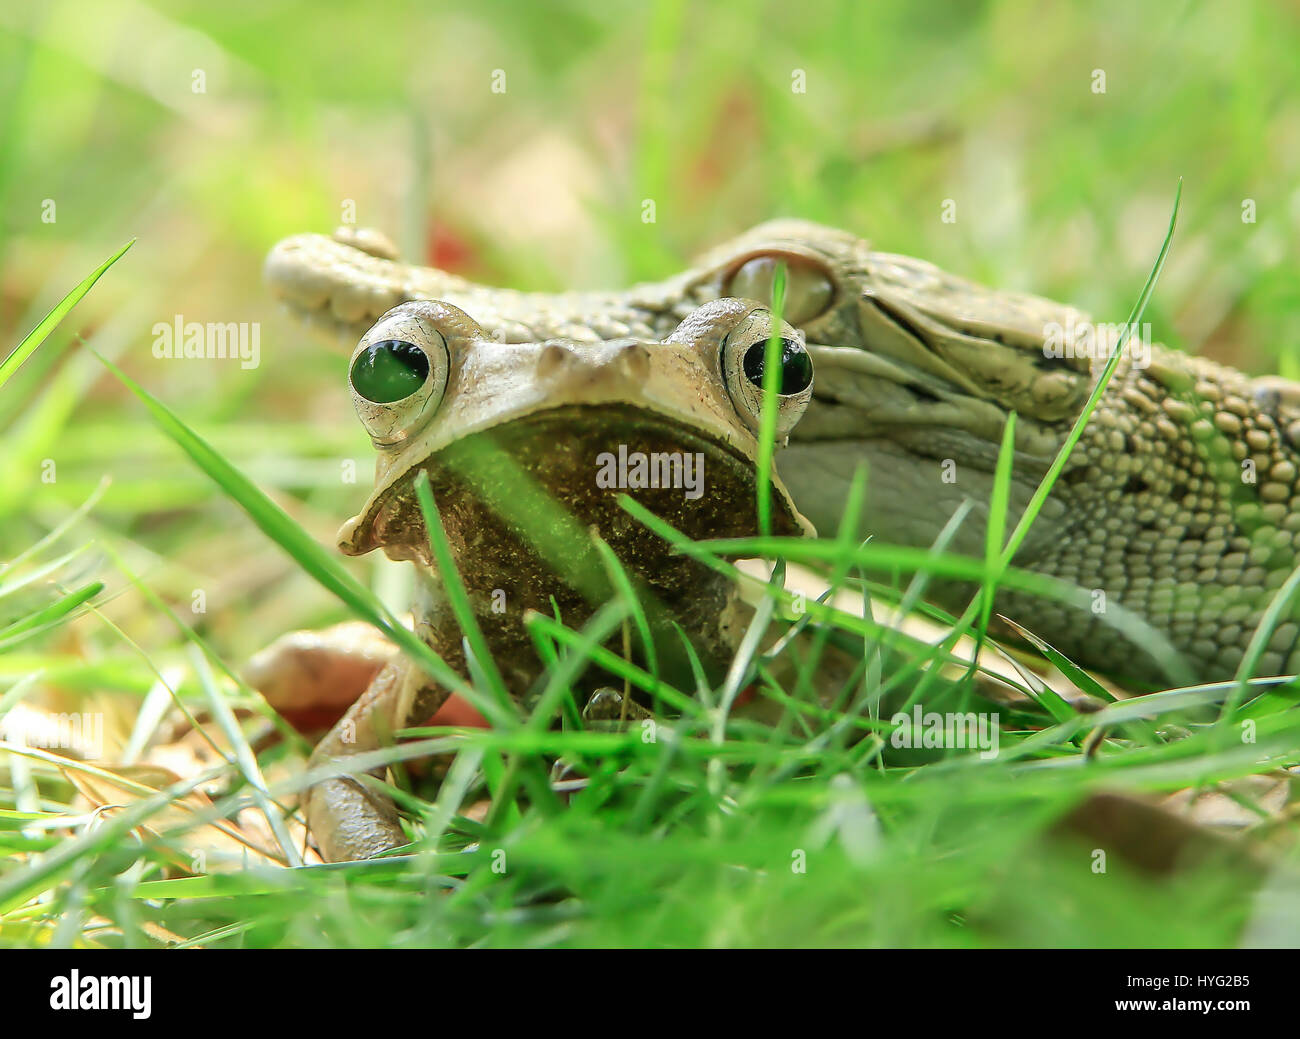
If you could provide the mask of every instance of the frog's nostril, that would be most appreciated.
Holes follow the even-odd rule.
[[[565,369],[575,360],[574,352],[560,345],[552,343],[544,346],[538,358],[537,365],[537,372],[540,377],[548,378]]]

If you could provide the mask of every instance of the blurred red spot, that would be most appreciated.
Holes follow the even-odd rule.
[[[433,726],[446,726],[490,728],[486,718],[476,709],[454,693],[426,724]]]
[[[427,234],[426,247],[427,260],[432,266],[449,271],[458,271],[470,266],[474,262],[475,252],[472,245],[462,236],[446,226],[436,223],[431,223]]]

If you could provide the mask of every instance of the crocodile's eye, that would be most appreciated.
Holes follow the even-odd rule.
[[[745,262],[732,274],[723,291],[724,295],[754,299],[768,305],[772,304],[773,286],[778,265],[784,264],[787,270],[786,287],[782,317],[793,324],[799,325],[820,315],[830,306],[834,295],[834,287],[825,270],[813,262],[801,257],[781,254],[768,254],[754,257]]]
[[[722,346],[721,365],[725,381],[734,406],[752,430],[757,431],[761,420],[768,343],[772,330],[772,314],[764,310],[754,310],[724,339]],[[801,418],[812,395],[813,365],[800,333],[783,321],[778,331],[781,338],[776,353],[780,368],[776,374],[777,410],[776,436],[779,442],[785,438]]]
[[[349,382],[358,416],[376,443],[391,444],[403,441],[420,428],[437,409],[445,390],[450,366],[448,349],[444,337],[424,319],[412,313],[399,313],[383,317],[363,338],[353,356],[349,372]]]

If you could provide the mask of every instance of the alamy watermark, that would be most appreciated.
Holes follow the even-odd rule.
[[[917,703],[910,714],[896,713],[889,720],[895,727],[890,736],[890,742],[895,748],[926,749],[961,749],[978,750],[980,758],[987,760],[997,756],[1000,743],[1000,724],[997,714],[977,712],[927,712]]]
[[[684,490],[686,498],[694,500],[702,497],[704,476],[704,453],[628,451],[627,445],[620,444],[617,453],[603,452],[597,456],[596,484],[603,489],[626,489],[671,488]]]
[[[25,709],[20,706],[0,717],[0,741],[36,749],[75,751],[88,758],[103,758],[104,738],[104,715],[98,712],[49,714]]]
[[[66,975],[56,975],[51,979],[49,1003],[50,1009],[75,1011],[94,1010],[130,1011],[133,1019],[144,1020],[151,1016],[151,976],[134,975],[106,976],[88,974],[84,975],[74,968]]]
[[[243,369],[257,368],[260,363],[260,322],[207,322],[185,321],[182,315],[175,314],[172,322],[161,321],[154,324],[151,330],[154,337],[152,352],[154,357],[160,359],[237,359]]]
[[[1143,369],[1150,365],[1152,341],[1151,323],[1113,324],[1098,324],[1070,319],[1064,326],[1058,322],[1050,322],[1044,325],[1043,332],[1044,337],[1043,348],[1044,356],[1051,358],[1083,358],[1106,361],[1127,330],[1129,334],[1122,351],[1131,358],[1132,368]]]

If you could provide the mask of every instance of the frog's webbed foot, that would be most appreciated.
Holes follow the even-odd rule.
[[[325,861],[342,861],[368,858],[407,843],[394,804],[385,794],[354,775],[340,775],[319,781],[307,792],[305,806],[306,820]],[[423,676],[400,660],[384,668],[350,710],[319,743],[308,766],[315,770],[331,764],[345,769],[349,757],[380,748],[390,740],[392,732],[416,718],[426,717],[445,701],[449,691],[427,685]],[[408,688],[410,683],[420,683],[413,692]]]

